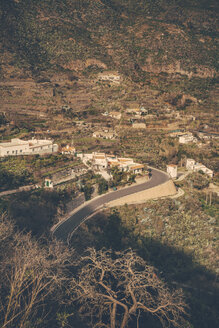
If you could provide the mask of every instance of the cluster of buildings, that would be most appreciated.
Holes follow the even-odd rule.
[[[169,133],[169,136],[174,138],[177,137],[178,137],[179,143],[182,144],[190,144],[194,143],[200,148],[210,142],[210,140],[215,140],[219,139],[219,134],[217,133],[212,133],[208,132],[208,133],[200,131],[196,132],[198,138],[197,138],[190,132],[183,132],[179,129],[176,129],[176,130]],[[200,140],[200,139],[205,141],[204,145]]]
[[[61,152],[62,154],[73,155],[77,152],[76,151],[75,147],[68,145],[64,146],[66,147],[62,147]]]
[[[148,115],[148,110],[144,108],[144,106],[133,105],[126,109],[126,113],[129,114],[131,114],[135,116],[135,117],[139,117],[140,118],[142,116]]]
[[[197,133],[200,139],[206,140],[219,139],[219,134],[217,133],[207,133],[199,131],[198,133]]]
[[[200,171],[206,174],[210,177],[212,178],[214,173],[213,170],[212,170],[208,168],[204,165],[195,161],[194,159],[187,159],[186,164],[186,169],[191,171],[198,172]]]
[[[129,172],[133,174],[139,174],[143,173],[144,169],[144,165],[137,163],[136,164],[132,158],[123,158],[112,155],[108,155],[104,153],[100,153],[94,152],[90,154],[82,154],[78,155],[82,160],[85,164],[89,164],[93,167],[92,168],[100,171],[103,170],[107,170],[116,167],[120,170],[125,172]]]
[[[86,168],[82,166],[79,166],[77,167],[65,169],[54,174],[53,174],[51,178],[45,178],[44,183],[44,187],[47,188],[53,188],[53,187],[62,183],[64,183],[76,178],[77,177],[79,177],[87,172],[87,170]]]
[[[122,116],[121,112],[116,111],[113,111],[109,112],[108,116],[110,116],[110,117],[115,119],[120,120]]]
[[[117,111],[111,111],[109,112],[107,111],[101,114],[104,116],[108,116],[114,119],[120,120],[122,116],[121,112]]]
[[[58,151],[58,145],[53,143],[53,140],[41,139],[42,140],[33,139],[25,141],[18,138],[14,138],[9,142],[0,143],[0,157],[14,156],[25,155],[34,155],[38,154],[40,155],[54,153]]]
[[[198,139],[197,141],[197,138],[194,137],[192,133],[187,133],[185,134],[184,134],[180,136],[179,137],[179,143],[184,144],[193,143],[197,143]]]
[[[103,130],[105,131],[96,131],[93,133],[93,137],[96,138],[109,139],[111,140],[116,138],[117,136],[117,134],[115,132],[107,130]]]
[[[131,104],[126,110],[126,112],[129,116],[130,113],[132,116],[132,117],[130,120],[132,124],[132,128],[137,129],[146,129],[146,125],[143,119],[146,117],[144,116],[148,116],[148,110],[143,107],[145,106],[140,106],[135,104]]]
[[[196,162],[194,159],[187,159],[186,162],[186,169],[189,171],[198,172],[200,171],[207,175],[211,178],[212,178],[214,174],[213,170],[212,170],[208,168],[204,165],[201,163]],[[167,172],[171,178],[176,179],[178,175],[178,173],[177,169],[178,169],[177,165],[173,164],[169,164],[168,166],[167,164]]]

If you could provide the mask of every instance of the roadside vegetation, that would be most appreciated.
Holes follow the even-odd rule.
[[[73,168],[82,164],[75,157],[74,159],[64,155],[58,154],[55,155],[51,154],[52,155],[37,156],[30,156],[8,157],[1,160],[0,165],[1,186],[0,187],[1,190],[8,190],[25,185],[37,183],[41,186],[44,182],[44,178],[60,172],[61,171]]]
[[[129,205],[108,210],[82,225],[75,234],[71,241],[71,246],[80,252],[94,244],[97,249],[104,247],[107,249],[120,250],[129,247],[137,251],[138,254],[161,271],[170,284],[181,286],[186,296],[189,307],[189,312],[188,327],[206,327],[216,325],[217,319],[217,295],[218,255],[218,243],[217,238],[218,228],[219,206],[217,197],[213,195],[211,205],[206,203],[206,194],[202,192],[192,191],[188,190],[184,197],[174,200],[169,199],[154,201],[149,201],[142,205]]]
[[[2,305],[0,309],[0,320],[1,326],[11,328],[17,326],[24,328],[28,325],[39,327],[53,326],[60,327],[94,327],[95,324],[105,326],[110,322],[112,327],[134,327],[136,323],[143,321],[155,327],[177,327],[185,322],[186,305],[182,291],[176,288],[170,289],[160,276],[159,272],[131,250],[124,252],[115,252],[103,250],[97,251],[93,248],[86,250],[84,254],[79,254],[54,240],[46,239],[36,240],[27,234],[16,231],[14,225],[3,216],[0,221],[1,276],[0,281],[2,288],[0,299]]]

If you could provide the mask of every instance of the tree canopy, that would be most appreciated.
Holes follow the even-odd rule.
[[[118,327],[123,328],[128,327],[128,322],[134,319],[138,321],[141,314],[146,313],[159,319],[163,327],[164,326],[181,327],[183,314],[185,313],[185,304],[181,290],[173,291],[169,290],[163,281],[159,278],[157,273],[153,267],[148,265],[144,260],[131,250],[113,253],[111,250],[103,250],[97,251],[93,248],[89,248],[85,256],[80,259],[78,263],[78,271],[76,277],[71,280],[71,286],[69,290],[72,300],[77,302],[80,307],[80,311],[83,315],[88,316],[93,319],[92,327],[108,327],[113,328]]]

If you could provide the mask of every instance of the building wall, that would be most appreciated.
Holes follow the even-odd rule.
[[[57,152],[58,150],[58,145],[56,144],[50,144],[52,145],[48,145],[33,147],[30,149],[29,154],[41,154],[41,155],[50,153]]]
[[[213,171],[208,168],[204,165],[200,163],[196,163],[195,160],[191,159],[187,159],[186,164],[186,168],[189,170],[195,171],[196,172],[201,171],[211,177],[213,177],[214,173]]]
[[[94,159],[93,165],[101,168],[107,168],[108,164],[107,160],[105,159]]]
[[[22,155],[26,153],[27,152],[29,148],[28,145],[22,144],[24,145],[20,144],[22,145],[16,145],[5,147],[1,147],[0,145],[0,155],[1,157],[12,156]]]
[[[8,144],[8,145],[4,147],[0,145],[0,155],[1,157],[12,156],[24,155],[41,154],[41,155],[49,153],[57,152],[58,150],[58,145],[56,144],[52,144],[52,140],[49,144],[45,144],[45,142],[40,143],[39,141],[38,145],[35,140],[33,141],[25,141],[17,139],[17,142],[13,144],[13,142],[9,143]],[[30,145],[31,142],[31,147]]]
[[[136,129],[146,129],[146,124],[144,123],[133,123],[132,127]]]
[[[192,135],[183,135],[185,136],[180,136],[179,139],[179,143],[181,143],[185,144],[191,142],[196,143],[197,141],[197,139]]]
[[[120,76],[118,75],[111,74],[107,74],[105,75],[101,75],[100,78],[101,80],[112,81],[118,81],[120,80]]]
[[[170,176],[172,178],[176,178],[177,176],[177,166],[167,166],[167,172]]]
[[[195,160],[191,159],[187,159],[186,164],[186,169],[191,170],[195,169],[194,168],[195,162]]]

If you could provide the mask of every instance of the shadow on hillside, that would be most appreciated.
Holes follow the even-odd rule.
[[[189,315],[187,319],[190,324],[181,328],[210,328],[217,327],[218,323],[218,295],[219,290],[215,275],[204,267],[194,262],[193,257],[175,248],[167,246],[152,238],[144,238],[134,235],[132,231],[123,226],[118,213],[113,214],[108,217],[104,214],[100,213],[80,227],[74,235],[74,237],[71,241],[71,246],[81,253],[88,247],[95,247],[97,250],[104,247],[116,250],[121,250],[131,248],[135,251],[150,264],[154,266],[158,271],[162,279],[166,281],[167,285],[171,288],[182,288],[185,294],[186,302],[189,306]],[[140,327],[146,326],[142,316]],[[152,328],[158,327],[156,322],[148,326]]]

